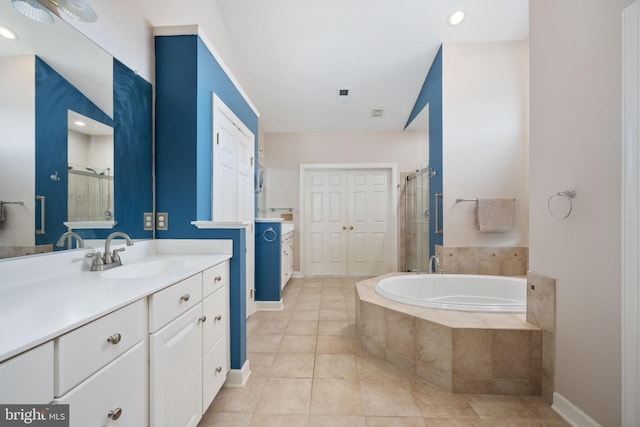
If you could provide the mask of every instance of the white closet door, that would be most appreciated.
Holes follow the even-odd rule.
[[[390,191],[390,171],[386,169],[320,169],[306,171],[304,182],[305,187],[304,214],[305,274],[312,276],[370,276],[384,274],[391,271],[390,222],[390,211],[392,207]]]
[[[213,156],[213,192],[215,196],[215,201],[213,204],[213,220],[218,221],[237,221],[236,201],[237,175],[237,153],[236,134],[237,130],[232,121],[225,115],[214,111],[214,133]]]
[[[306,244],[305,259],[306,274],[322,276],[335,275],[347,275],[346,229],[347,223],[346,170],[320,170],[318,171],[308,171],[305,180],[305,246]]]
[[[253,138],[246,135],[237,129],[236,139],[237,157],[237,210],[238,219],[242,221],[250,221],[253,223],[246,228],[247,269],[246,276],[246,316],[248,317],[255,312],[254,293],[254,286],[255,242],[253,221],[254,215],[254,168],[253,164],[254,160],[254,143]]]
[[[348,275],[355,276],[380,275],[390,271],[389,255],[390,249],[388,239],[390,199],[389,192],[389,170],[353,170],[348,173],[348,231],[347,235]]]

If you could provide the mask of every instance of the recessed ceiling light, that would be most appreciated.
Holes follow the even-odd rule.
[[[448,22],[450,26],[456,26],[460,24],[464,21],[465,17],[465,13],[463,11],[459,10],[454,12],[449,16]]]
[[[2,37],[8,40],[16,40],[18,39],[18,35],[14,32],[8,28],[0,26],[0,37]]]
[[[86,126],[86,123],[82,121],[78,120],[77,120],[73,122],[74,124],[74,125],[82,127]]]

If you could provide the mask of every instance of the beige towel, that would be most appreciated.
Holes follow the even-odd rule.
[[[513,198],[501,197],[497,198],[478,198],[476,202],[476,223],[478,232],[507,232],[511,231],[513,226],[514,204]]]

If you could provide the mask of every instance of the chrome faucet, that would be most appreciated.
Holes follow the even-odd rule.
[[[78,248],[84,248],[84,242],[82,238],[76,233],[72,231],[67,231],[61,235],[56,244],[57,247],[64,247],[65,241],[66,239],[68,242],[68,248],[72,250],[72,238],[76,239]]]
[[[429,274],[437,273],[439,269],[440,263],[439,259],[436,255],[432,255],[429,260],[429,264],[428,273]],[[435,270],[434,267],[434,261],[435,263]]]
[[[127,246],[132,246],[133,242],[127,234],[123,232],[113,232],[106,238],[104,254],[98,252],[87,254],[86,257],[93,257],[94,260],[91,267],[91,271],[100,271],[122,265],[120,257],[118,253],[125,250],[125,248],[114,249],[112,252],[110,246],[112,240],[116,237],[121,237],[125,239]]]

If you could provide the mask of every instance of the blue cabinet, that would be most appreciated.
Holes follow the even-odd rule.
[[[255,246],[255,296],[256,304],[258,309],[282,309],[281,289],[282,269],[282,248],[281,244],[282,230],[282,225],[281,221],[256,221]]]

